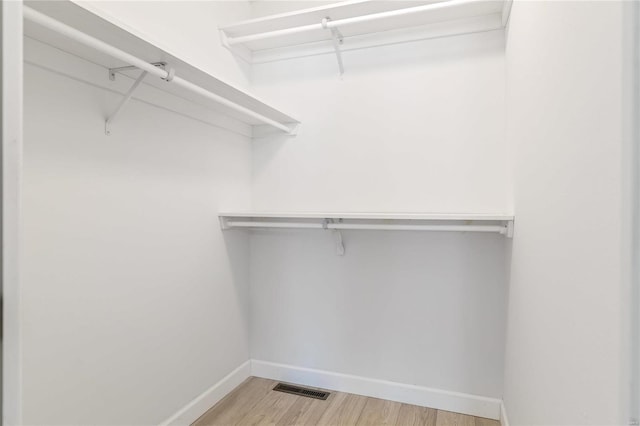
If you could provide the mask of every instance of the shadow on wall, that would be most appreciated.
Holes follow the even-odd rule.
[[[491,32],[367,49],[345,53],[346,74],[342,80],[337,77],[335,58],[327,55],[255,65],[253,79],[257,93],[293,114],[302,123],[295,138],[265,137],[252,145],[253,207],[264,209],[380,211],[472,211],[479,212],[506,211],[508,198],[508,164],[505,134],[504,36],[502,31]]]
[[[221,231],[221,235],[226,249],[227,262],[229,266],[231,274],[231,284],[236,294],[235,300],[237,301],[239,310],[242,314],[240,317],[243,322],[240,326],[241,330],[246,330],[245,336],[250,336],[249,324],[250,312],[249,298],[250,286],[250,247],[249,232],[242,230],[238,232]]]

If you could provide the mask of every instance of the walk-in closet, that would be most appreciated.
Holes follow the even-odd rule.
[[[2,2],[2,418],[5,425],[423,425],[427,426],[626,425],[640,422],[640,1],[542,1],[538,0],[159,1],[11,0]]]

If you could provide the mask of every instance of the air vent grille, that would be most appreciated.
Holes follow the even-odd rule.
[[[283,383],[279,383],[272,389],[275,391],[283,392],[301,396],[306,397],[324,400],[326,400],[330,394],[330,392],[321,391]]]

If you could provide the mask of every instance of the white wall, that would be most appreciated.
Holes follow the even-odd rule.
[[[623,139],[623,62],[626,55],[623,51],[623,2],[515,2],[511,13],[507,45],[508,139],[514,150],[514,184],[516,221],[510,289],[506,363],[505,402],[511,425],[607,425],[628,423],[623,407],[628,384],[624,369],[625,347],[628,337],[623,331],[627,297],[623,237],[626,233],[623,190],[627,185],[623,166],[625,149]]]
[[[159,424],[248,359],[248,241],[241,235],[222,235],[216,215],[220,205],[249,206],[251,142],[246,138],[138,101],[128,104],[109,137],[103,135],[104,117],[120,100],[118,95],[27,63],[25,67],[25,109],[23,342],[24,424]],[[89,75],[95,64],[78,70],[76,63],[72,70]]]
[[[19,236],[21,219],[19,198],[20,194],[22,146],[23,142],[22,39],[22,2],[1,2],[0,9],[1,20],[0,35],[2,46],[0,53],[1,59],[1,109],[2,116],[0,125],[2,134],[2,290],[3,300],[2,373],[2,424],[19,424],[22,399],[21,372],[21,291],[19,254]]]
[[[500,398],[502,394],[503,357],[506,297],[505,260],[506,247],[502,236],[428,233],[374,232],[344,232],[346,255],[337,257],[331,233],[309,231],[279,232],[255,232],[251,239],[251,353],[254,359],[472,394]]]
[[[267,138],[253,142],[253,206],[258,210],[345,211],[505,212],[509,205],[508,166],[505,140],[504,41],[501,31],[478,35],[426,41],[344,53],[346,74],[340,79],[334,55],[324,55],[253,66],[253,81],[256,92],[295,114],[303,123],[296,139]],[[251,353],[257,359],[486,396],[502,397],[507,248],[503,237],[482,235],[345,232],[346,256],[337,258],[330,233],[297,232],[260,232],[251,236]],[[268,5],[260,4],[259,12],[264,13]]]
[[[339,79],[335,55],[326,55],[255,65],[253,69],[254,91],[292,113],[303,123],[295,139],[260,140],[254,147],[253,168],[253,190],[255,207],[259,209],[383,211],[502,212],[508,209],[507,154],[505,148],[504,40],[501,31],[472,36],[458,37],[346,52],[344,56],[346,74]]]

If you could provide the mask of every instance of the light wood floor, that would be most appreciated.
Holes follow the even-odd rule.
[[[497,421],[439,410],[351,394],[331,391],[331,395],[325,400],[312,399],[271,390],[278,382],[260,378],[251,377],[223,399],[195,422],[194,426],[222,425],[226,426],[235,425],[346,425],[389,425],[410,426],[414,425],[435,426],[500,426]]]

